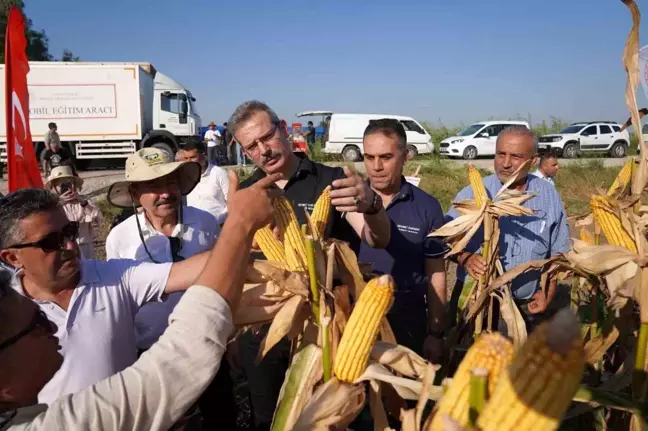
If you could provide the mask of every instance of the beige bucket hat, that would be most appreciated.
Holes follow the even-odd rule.
[[[107,200],[111,205],[123,208],[139,207],[140,203],[131,196],[130,184],[151,181],[168,175],[177,171],[180,191],[183,196],[189,194],[199,182],[202,170],[199,163],[186,161],[175,162],[168,153],[156,148],[151,147],[141,149],[127,158],[125,170],[125,181],[118,182],[111,185],[108,191]]]
[[[59,166],[52,169],[49,176],[46,181],[44,186],[46,190],[50,190],[50,192],[56,183],[60,183],[65,181],[63,180],[70,180],[74,183],[76,188],[80,189],[83,184],[83,179],[77,176],[75,176],[72,167],[67,165],[62,165],[64,166]]]

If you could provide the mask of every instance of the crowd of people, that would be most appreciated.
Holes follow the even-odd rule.
[[[83,182],[67,165],[52,167],[45,189],[25,189],[0,198],[0,260],[13,269],[0,279],[0,429],[167,429],[199,416],[203,429],[236,429],[236,415],[230,366],[245,377],[249,389],[254,430],[269,430],[290,358],[292,344],[284,338],[259,363],[255,360],[269,324],[233,339],[232,316],[238,306],[249,256],[262,257],[253,239],[256,230],[272,222],[272,198],[283,194],[293,206],[300,225],[326,187],[331,186],[331,215],[325,236],[348,242],[360,261],[372,264],[373,273],[393,275],[396,286],[395,299],[387,317],[398,342],[437,364],[444,354],[446,336],[466,274],[478,278],[487,269],[479,251],[484,235],[479,231],[465,251],[452,258],[457,264],[457,283],[449,300],[446,293],[447,246],[427,235],[459,215],[454,206],[445,215],[437,199],[404,179],[404,166],[408,159],[405,130],[397,120],[372,120],[364,133],[363,144],[366,179],[348,167],[330,167],[311,160],[305,153],[294,153],[285,127],[270,106],[255,100],[238,106],[227,123],[225,143],[235,143],[258,168],[243,182],[216,164],[215,146],[221,145],[215,125],[210,125],[204,142],[188,144],[175,157],[155,148],[143,148],[128,158],[124,180],[110,186],[107,199],[111,205],[130,211],[128,217],[115,224],[106,240],[106,261],[94,260],[91,229],[100,216],[96,206],[79,195]],[[500,258],[505,271],[530,260],[544,259],[570,249],[570,237],[564,205],[552,182],[558,165],[555,158],[545,154],[535,175],[525,166],[511,187],[535,194],[523,205],[535,211],[533,216],[501,218]],[[493,175],[483,179],[491,198],[527,161],[537,162],[538,144],[530,129],[514,125],[498,135]],[[539,272],[529,272],[513,280],[512,293],[530,330],[545,317],[557,290],[555,283],[544,293],[539,287]],[[473,198],[471,186],[460,191],[455,201]]]

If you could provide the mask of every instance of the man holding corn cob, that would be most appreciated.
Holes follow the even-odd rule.
[[[535,196],[522,205],[535,211],[533,216],[503,217],[499,219],[500,236],[499,247],[500,259],[505,271],[531,260],[544,259],[569,250],[570,246],[569,229],[562,199],[553,185],[535,176],[528,174],[529,168],[537,159],[537,140],[530,130],[523,126],[512,126],[501,132],[497,139],[494,166],[496,174],[484,178],[483,183],[488,198],[492,199],[498,192],[504,183],[511,179],[516,170],[527,162],[532,161],[519,174],[511,188],[530,193]],[[527,323],[528,329],[532,329],[555,295],[556,283],[552,281],[546,293],[538,290],[540,275],[539,271],[531,271],[517,277],[511,284],[512,293]],[[483,228],[470,241],[464,251],[455,256],[459,266],[452,304],[456,305],[467,273],[476,280],[487,272],[487,264],[479,253],[483,240]],[[472,185],[465,188],[456,196],[455,201],[474,199],[474,189]],[[460,215],[453,206],[447,214],[447,219],[454,219]]]
[[[250,178],[242,183],[241,187],[248,187],[268,175],[280,172],[284,178],[274,184],[283,191],[285,197],[292,203],[299,225],[307,223],[305,210],[312,212],[318,198],[326,188],[332,186],[330,193],[332,216],[323,237],[333,237],[350,243],[352,249],[357,252],[361,241],[372,247],[384,248],[389,243],[391,226],[380,198],[359,175],[348,168],[333,168],[311,161],[304,153],[293,153],[285,127],[275,112],[265,102],[249,101],[238,106],[228,122],[230,131],[245,153],[258,168]],[[248,331],[239,337],[240,356],[250,389],[255,425],[257,429],[269,429],[290,356],[290,343],[286,338],[276,345],[264,358],[260,364],[255,364],[259,346],[268,329],[267,325],[256,334]]]
[[[407,347],[437,364],[440,359],[443,349],[443,335],[446,298],[446,275],[443,255],[447,249],[441,243],[427,235],[443,225],[443,212],[439,203],[435,198],[405,180],[403,172],[408,153],[406,148],[407,136],[401,123],[392,119],[371,120],[365,131],[363,139],[364,162],[372,189],[381,196],[392,225],[391,241],[385,249],[375,249],[362,243],[359,257],[360,261],[372,263],[374,272],[393,275],[396,287],[395,300],[387,316],[398,343]]]

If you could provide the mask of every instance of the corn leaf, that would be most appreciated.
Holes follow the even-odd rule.
[[[605,336],[599,336],[592,338],[585,344],[584,349],[586,362],[592,365],[596,364],[601,360],[608,349],[615,343],[619,336],[619,330],[615,327]]]
[[[293,327],[301,328],[305,319],[302,310],[306,305],[306,298],[296,295],[288,300],[273,320],[266,336],[261,343],[256,361],[260,362],[270,349],[289,333]]]
[[[323,431],[333,429],[345,429],[359,413],[364,405],[365,401],[365,391],[363,385],[352,385],[341,382],[337,378],[333,378],[326,383],[320,386],[311,397],[295,424],[293,428],[281,428],[286,430],[291,429],[298,431],[309,431],[314,430]]]
[[[382,365],[387,367],[406,377],[417,379],[421,379],[429,368],[429,364],[422,358],[413,351],[404,346],[388,343],[381,341],[377,341],[372,350],[370,355],[371,359]],[[438,370],[441,366],[433,366],[432,371]]]

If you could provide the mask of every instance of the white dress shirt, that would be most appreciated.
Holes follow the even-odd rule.
[[[546,181],[555,186],[555,181],[553,177],[546,176],[544,173],[539,170],[534,171],[532,174]]]
[[[167,430],[182,417],[213,379],[219,367],[225,350],[228,337],[233,332],[232,315],[226,301],[210,288],[194,286],[188,290],[171,315],[169,326],[158,342],[132,366],[76,394],[60,398],[46,409],[41,405],[31,406],[0,416],[0,429],[13,431],[80,430]],[[89,362],[80,367],[89,367],[95,365]],[[9,420],[3,422],[3,416]]]
[[[203,210],[215,216],[220,225],[223,222],[227,213],[227,197],[229,190],[229,180],[227,172],[223,169],[210,163],[201,177],[199,182],[193,190],[186,197],[187,205]]]
[[[81,279],[74,291],[67,310],[63,309],[53,302],[33,300],[57,327],[56,335],[62,348],[61,353],[64,359],[61,368],[39,393],[38,399],[40,403],[50,404],[61,396],[76,393],[132,365],[137,360],[137,351],[135,347],[134,322],[136,310],[146,302],[158,300],[164,292],[172,265],[168,263],[158,265],[127,260],[98,261],[84,260],[81,269]],[[18,293],[24,295],[22,284],[22,273],[18,272],[14,278],[13,287]]]
[[[151,255],[156,262],[173,262],[170,240],[164,234],[159,232],[152,227],[142,212],[131,216],[111,230],[106,241],[106,251],[107,259],[133,259],[139,261],[151,262],[139,236],[137,223],[135,217],[139,218],[142,234]],[[204,211],[190,206],[182,208],[183,214],[183,224],[177,224],[173,231],[171,236],[180,238],[182,246],[179,253],[182,258],[187,258],[205,251],[212,249],[220,232],[220,227],[215,217]],[[171,293],[163,302],[149,303],[140,308],[135,317],[136,344],[139,349],[145,350],[155,343],[167,327],[169,316],[182,296],[183,292]]]
[[[205,133],[204,140],[206,140],[209,148],[217,145],[221,136],[221,133],[217,129],[213,130],[208,129]]]

